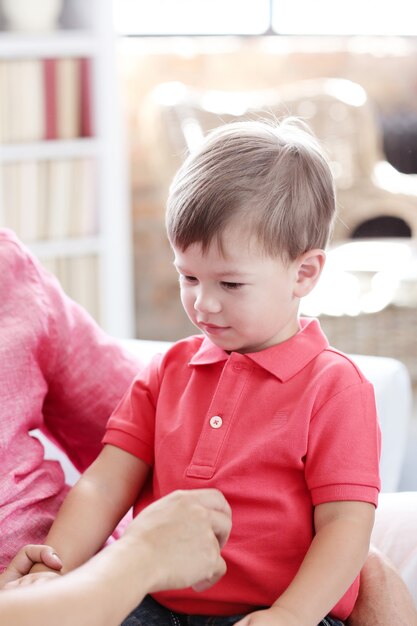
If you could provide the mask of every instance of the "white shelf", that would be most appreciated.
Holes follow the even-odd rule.
[[[56,257],[71,257],[82,256],[90,254],[102,254],[104,251],[104,241],[98,236],[96,237],[71,238],[29,242],[28,246],[36,256],[42,259],[46,259]]]
[[[81,138],[72,140],[54,140],[28,143],[0,144],[0,162],[11,162],[27,160],[39,160],[69,158],[98,157],[103,148],[103,144],[99,139]]]
[[[55,266],[54,260],[71,259],[72,267],[77,267],[77,259],[90,255],[97,256],[98,283],[93,285],[99,292],[99,308],[98,321],[107,332],[117,337],[133,337],[134,331],[133,265],[131,234],[129,190],[121,106],[114,50],[114,41],[112,0],[64,0],[64,10],[61,16],[62,30],[37,35],[0,31],[0,62],[11,60],[74,57],[91,59],[91,91],[92,125],[96,137],[70,140],[54,140],[8,144],[0,144],[0,167],[26,161],[55,160],[92,158],[96,164],[94,171],[97,178],[94,210],[99,228],[98,236],[93,236],[26,242],[36,255],[48,262],[50,268]],[[28,3],[29,10],[36,11],[36,2]],[[80,275],[80,282],[85,284],[84,277]],[[2,214],[2,208],[0,204],[0,219]]]
[[[85,30],[79,31],[64,30],[48,34],[43,33],[36,35],[26,35],[19,33],[13,33],[6,31],[0,31],[0,56],[4,59],[39,57],[44,58],[60,56],[87,57],[99,54],[100,48],[97,40],[91,36],[91,32]]]

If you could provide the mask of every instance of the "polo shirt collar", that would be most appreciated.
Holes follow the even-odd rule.
[[[285,382],[302,370],[308,363],[329,346],[328,341],[321,329],[317,319],[300,318],[300,331],[284,342],[261,351],[238,356],[248,358],[277,377],[280,381]],[[205,337],[199,349],[188,363],[192,365],[204,365],[228,360],[231,355],[215,345]]]

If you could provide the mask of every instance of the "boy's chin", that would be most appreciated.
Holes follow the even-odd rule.
[[[222,341],[220,338],[210,336],[209,334],[203,333],[214,345],[228,353],[235,352],[240,353],[253,352],[254,350],[239,343],[234,342],[225,340]]]

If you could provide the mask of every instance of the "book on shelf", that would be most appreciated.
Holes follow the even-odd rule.
[[[92,160],[87,158],[79,159],[56,160],[49,163],[48,176],[48,205],[46,210],[47,216],[47,239],[93,236],[98,232],[97,215],[97,195],[95,170],[97,164]]]
[[[22,240],[29,242],[34,241],[40,238],[39,225],[39,207],[40,195],[38,187],[41,181],[38,173],[39,165],[38,161],[26,161],[19,164],[19,187],[17,211],[19,216],[20,230],[19,234]]]
[[[40,260],[44,269],[46,269],[49,273],[54,275],[60,282],[62,287],[64,288],[64,286],[61,282],[59,276],[57,261],[57,257],[48,257],[42,258],[41,256]]]
[[[92,113],[91,58],[82,58],[64,57],[60,58],[0,60],[0,142],[7,143],[62,139],[72,139],[93,136]]]
[[[72,196],[72,187],[73,183],[72,176],[72,160],[66,159],[56,159],[48,162],[48,173],[47,177],[48,181],[47,220],[47,239],[64,239],[69,235],[70,229],[71,202]]]
[[[20,163],[6,163],[0,169],[0,226],[5,226],[14,230],[23,241],[30,242],[44,238],[44,230],[42,230],[42,212],[45,198],[43,168],[38,161],[33,160]]]
[[[37,240],[46,240],[48,236],[49,206],[48,200],[49,198],[49,173],[48,162],[43,161],[39,161],[37,172],[38,176],[37,189],[38,196],[36,205],[37,209],[36,219],[37,225]]]
[[[8,114],[7,109],[7,99],[5,95],[6,75],[7,69],[7,65],[5,61],[0,60],[0,142],[6,141],[7,133],[7,118]]]
[[[45,135],[44,110],[45,106],[45,94],[43,86],[43,73],[42,66],[38,60],[27,59],[23,60],[1,60],[0,81],[1,117],[0,138],[1,142],[38,141],[43,139]]]
[[[79,59],[69,58],[61,58],[56,60],[56,86],[57,108],[57,138],[62,139],[72,139],[80,136],[81,126],[81,95],[80,82]]]
[[[58,134],[57,131],[57,90],[56,67],[56,59],[52,58],[47,58],[43,60],[44,81],[45,103],[44,117],[45,119],[45,139],[49,140],[56,139]]]
[[[71,258],[69,257],[61,256],[55,258],[56,274],[55,274],[67,295],[68,295],[74,299],[71,289],[71,283],[70,268]]]
[[[100,290],[99,279],[99,262],[97,256],[93,255],[84,255],[71,258],[69,267],[70,281],[69,286],[71,297],[80,304],[100,323],[100,307],[99,294]]]
[[[31,242],[41,240],[62,239],[94,236],[99,230],[97,215],[97,191],[96,164],[93,159],[85,158],[59,159],[50,161],[36,160],[0,164],[0,226],[6,226],[13,229],[23,241]]]
[[[16,129],[19,128],[18,138],[23,141],[35,141],[42,140],[45,135],[45,122],[44,118],[45,98],[45,94],[43,88],[43,72],[42,67],[37,60],[20,60],[19,84],[16,89],[19,98],[16,104],[17,108],[14,114]],[[14,81],[17,77],[12,77]]]
[[[41,260],[42,264],[48,271],[56,276],[65,292],[74,300],[86,309],[99,324],[100,322],[100,307],[99,260],[96,255],[91,254],[74,257],[48,257]]]
[[[92,62],[90,58],[81,58],[79,62],[80,78],[80,137],[90,137],[94,135],[94,130],[92,124],[93,117],[92,106]]]
[[[97,194],[97,164],[92,158],[74,159],[72,172],[73,178],[73,196],[72,201],[69,234],[74,237],[79,236],[91,236],[98,232],[99,228],[98,219]]]
[[[13,230],[19,235],[21,230],[19,207],[19,164],[13,163],[6,163],[1,167],[0,174],[0,189],[1,195],[0,202],[2,219],[4,220],[1,226],[5,226]]]

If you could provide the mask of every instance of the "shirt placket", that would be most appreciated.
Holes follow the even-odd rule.
[[[253,368],[252,362],[244,355],[232,353],[226,362],[208,411],[205,417],[200,435],[190,464],[186,472],[187,477],[210,479],[214,474],[220,454],[230,429],[244,389],[247,383]]]

